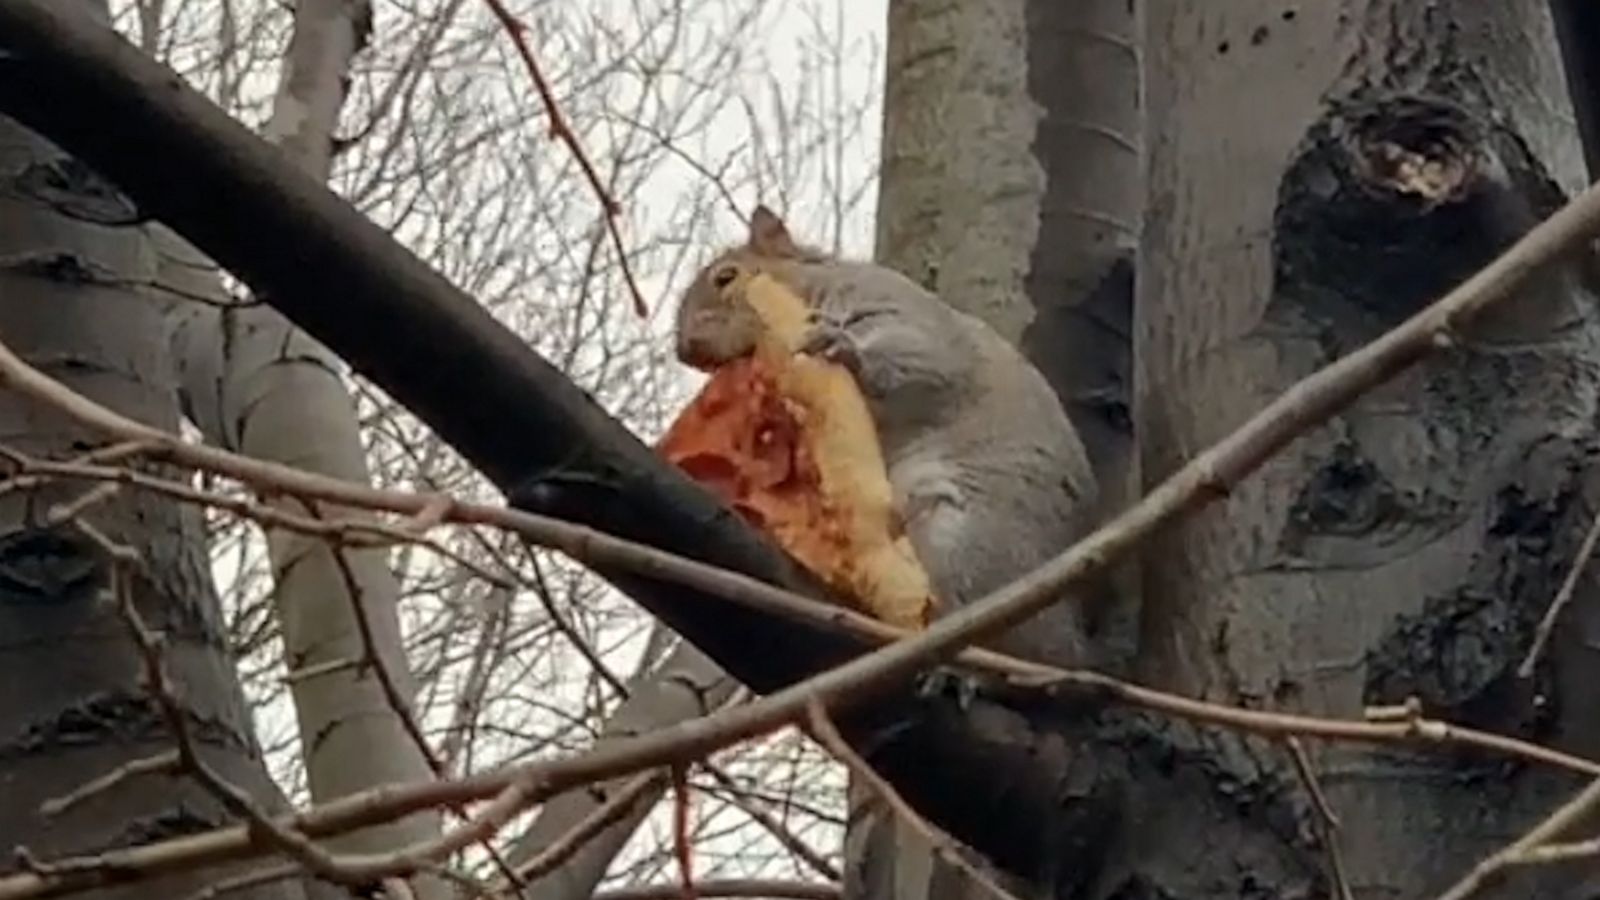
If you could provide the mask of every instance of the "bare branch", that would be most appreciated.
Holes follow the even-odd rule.
[[[1600,806],[1600,778],[1597,778],[1542,821],[1510,844],[1480,862],[1462,879],[1439,896],[1437,900],[1464,900],[1491,884],[1508,866],[1531,863],[1531,855],[1586,819]]]
[[[528,26],[512,14],[500,0],[484,0],[512,39],[543,102],[549,119],[551,134],[569,147],[602,206],[604,219],[613,242],[619,265],[632,297],[636,314],[641,318],[648,316],[648,307],[638,286],[628,259],[617,221],[621,213],[621,206],[604,184],[563,115],[527,41]]]
[[[1328,858],[1329,877],[1334,886],[1338,900],[1354,900],[1339,844],[1339,835],[1341,824],[1322,788],[1314,767],[1301,741],[1295,735],[1284,737],[1284,744],[1290,755],[1296,772],[1311,798],[1321,840],[1325,847]]]
[[[103,775],[88,782],[68,794],[47,801],[41,805],[40,810],[43,815],[53,817],[61,814],[87,799],[110,790],[124,782],[133,778],[151,775],[171,775],[181,771],[178,751],[166,751],[159,754],[130,761]]]
[[[1013,688],[1048,695],[1083,694],[1267,737],[1295,735],[1356,742],[1471,746],[1587,774],[1600,774],[1600,764],[1521,740],[1425,718],[1418,707],[1405,705],[1390,715],[1371,709],[1364,720],[1356,721],[1262,711],[1200,701],[1144,687],[1090,671],[1063,670],[980,649],[966,647],[953,657],[954,661],[1008,678]],[[710,598],[733,601],[764,612],[846,632],[861,639],[900,646],[925,639],[926,633],[909,632],[845,609],[829,606],[743,576],[555,519],[503,508],[455,501],[442,516],[444,521],[500,527],[586,563],[633,568],[695,587]],[[0,342],[0,384],[19,391],[119,441],[117,447],[136,447],[156,458],[241,480],[262,492],[290,494],[306,500],[415,516],[422,509],[439,509],[437,495],[390,491],[339,480],[181,440],[119,415],[70,390],[19,359]],[[1046,568],[996,594],[1003,597],[1019,589],[1050,590],[1033,586],[1050,570],[1083,553],[1081,542]],[[11,451],[16,464],[71,472],[49,462],[32,461]],[[1094,542],[1118,526],[1118,519],[1085,540]],[[146,480],[125,475],[125,481],[142,485]],[[1123,517],[1138,513],[1148,499]],[[0,494],[9,489],[9,483],[0,482]]]
[[[951,837],[928,822],[910,806],[888,782],[848,745],[820,705],[811,704],[807,717],[807,731],[848,767],[853,774],[884,802],[899,819],[906,822],[929,843],[943,861],[962,873],[998,900],[1019,900],[985,872],[965,857],[964,851]]]
[[[1600,511],[1597,511],[1570,566],[1568,573],[1539,623],[1532,644],[1517,671],[1518,676],[1525,679],[1533,675],[1534,669],[1550,638],[1561,613],[1571,601],[1585,567],[1593,555],[1600,540]]]

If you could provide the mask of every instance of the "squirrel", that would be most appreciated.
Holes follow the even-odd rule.
[[[1091,528],[1098,489],[1083,444],[1051,386],[1023,354],[984,321],[954,308],[901,273],[873,263],[840,259],[796,243],[780,216],[761,205],[751,215],[746,243],[725,249],[696,274],[682,296],[675,320],[675,356],[687,365],[706,372],[755,351],[765,320],[730,287],[757,273],[775,279],[799,295],[808,308],[807,333],[798,351],[840,364],[853,375],[875,423],[901,523],[942,604],[965,606],[1061,553]],[[1089,665],[1089,611],[1067,598],[986,644],[993,649],[1054,665]]]

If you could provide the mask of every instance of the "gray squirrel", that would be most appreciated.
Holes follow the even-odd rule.
[[[900,519],[941,603],[959,606],[974,601],[1060,553],[1092,528],[1097,489],[1084,447],[1051,386],[1024,356],[985,322],[949,306],[901,273],[873,263],[836,259],[796,243],[779,215],[760,205],[751,216],[746,244],[726,249],[701,270],[684,293],[675,322],[676,355],[683,363],[706,371],[752,352],[764,325],[755,310],[726,288],[744,275],[764,273],[797,293],[810,310],[809,332],[800,350],[837,363],[852,373],[874,420]],[[1017,656],[1060,666],[1090,663],[1086,626],[1090,613],[1079,606],[1081,599],[1064,599],[986,645]]]

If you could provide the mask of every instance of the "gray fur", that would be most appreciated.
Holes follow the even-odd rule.
[[[954,309],[900,273],[868,262],[835,262],[789,266],[785,271],[817,313],[818,344],[838,346],[837,355],[854,373],[876,422],[889,470],[888,475],[911,542],[944,603],[968,604],[1049,560],[1087,532],[1098,490],[1081,441],[1052,389],[1031,362],[982,320]],[[1081,611],[1072,600],[1056,604],[995,643],[1007,652],[1058,664],[1086,663]]]
[[[871,411],[886,458],[889,479],[910,540],[941,601],[954,606],[968,604],[1059,554],[1090,529],[1097,488],[1083,445],[1053,390],[1034,366],[985,322],[952,308],[900,273],[871,263],[798,257],[775,259],[745,254],[737,264],[763,269],[796,290],[813,310],[814,324],[806,349],[845,364],[854,374]],[[697,278],[678,315],[680,359],[702,366],[727,359],[708,359],[707,347],[730,357],[753,346],[751,317],[709,290],[705,280],[715,264]],[[1089,664],[1081,601],[1066,599],[989,644],[998,650],[1057,665]],[[690,343],[701,351],[687,359]]]

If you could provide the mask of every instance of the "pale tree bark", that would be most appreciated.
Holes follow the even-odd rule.
[[[1292,4],[1256,0],[1211,4],[1150,0],[1147,11],[1148,209],[1136,304],[1137,418],[1145,479],[1152,484],[1253,412],[1288,383],[1388,328],[1480,266],[1585,181],[1546,3],[1376,0]],[[1147,556],[1142,675],[1156,685],[1245,706],[1344,716],[1416,697],[1427,714],[1521,735],[1593,758],[1600,745],[1594,710],[1596,598],[1590,577],[1533,679],[1515,674],[1596,507],[1596,415],[1600,410],[1600,334],[1591,282],[1574,266],[1546,277],[1433,357],[1292,447],[1226,499],[1167,535]],[[1433,897],[1484,855],[1556,806],[1574,780],[1487,759],[1327,745],[1313,753],[1332,810],[1345,824],[1334,836],[1351,890],[1359,897]],[[1143,818],[1096,895],[1160,897],[1327,896],[1333,890],[1311,803],[1286,754],[1234,739],[1188,745],[1189,775]],[[1479,897],[1593,897],[1593,862],[1519,873]],[[1202,814],[1208,859],[1191,853]]]
[[[739,683],[688,642],[681,642],[659,665],[648,670],[630,684],[630,694],[605,721],[597,746],[610,739],[635,736],[709,712],[729,700]],[[625,812],[558,866],[528,880],[522,896],[539,900],[582,900],[591,896],[618,854],[665,791],[665,785],[641,792]],[[514,867],[523,867],[537,860],[540,854],[595,812],[638,776],[629,776],[560,794],[544,804],[530,827],[505,854]]]
[[[901,0],[890,5],[876,257],[928,286],[946,302],[984,319],[1024,350],[1055,386],[1085,442],[1109,509],[1123,506],[1136,482],[1129,413],[1132,265],[1139,227],[1139,57],[1133,5],[1124,0],[1063,4],[1039,0],[991,0],[967,5]]]
[[[349,399],[336,378],[343,364],[269,307],[229,310],[193,304],[175,306],[177,345],[189,412],[210,441],[255,455],[363,481],[369,480]],[[372,678],[336,674],[291,682],[311,792],[320,801],[385,782],[422,780],[430,774]],[[312,172],[325,177],[349,59],[358,48],[355,25],[363,16],[354,3],[321,1],[298,6],[295,30],[273,116],[265,132]],[[277,580],[276,597],[292,670],[357,658],[363,651],[340,572],[325,545],[281,532],[269,544]],[[699,715],[725,702],[738,685],[693,646],[683,642],[657,669],[630,685],[631,693],[602,728],[602,738],[633,735]],[[552,870],[526,880],[524,895],[549,900],[588,898],[664,790],[658,787],[641,793],[627,812]],[[527,865],[630,781],[626,778],[561,795],[543,805],[528,830],[508,848],[504,858],[516,869]],[[394,615],[395,582],[378,551],[346,551],[350,574],[360,586],[390,671],[409,683]],[[163,271],[176,288],[225,302],[212,263],[166,228],[158,228],[164,250]],[[374,849],[419,840],[438,827],[438,817],[421,817],[363,834],[351,847]]]
[[[143,682],[144,658],[117,603],[120,581],[144,622],[164,635],[163,659],[198,757],[269,811],[282,809],[282,799],[265,773],[224,637],[206,558],[203,523],[197,510],[142,492],[125,491],[90,505],[75,517],[92,530],[49,517],[53,506],[80,498],[94,485],[52,482],[37,490],[10,490],[0,500],[0,792],[0,843],[43,859],[125,846],[210,828],[232,819],[214,796],[185,775],[136,775],[49,816],[40,807],[132,762],[174,750],[175,738]],[[5,118],[0,123],[0,328],[9,346],[80,393],[156,427],[174,429],[179,417],[162,313],[139,290],[155,277],[155,254],[130,205],[111,187],[53,145]],[[0,444],[37,457],[74,455],[104,444],[58,415],[6,392],[0,395]],[[213,871],[199,875],[177,874],[150,885],[94,893],[95,897],[185,896],[220,877]],[[105,548],[91,532],[138,552],[139,559],[115,582]],[[235,896],[289,900],[304,896],[300,885],[288,881],[240,891]],[[0,869],[11,873],[24,864],[21,856],[8,855]],[[102,2],[83,5],[104,17]]]
[[[1133,7],[1127,0],[1063,3],[1046,0],[988,0],[967,5],[904,0],[890,4],[881,181],[877,222],[877,259],[918,279],[951,305],[983,318],[1020,347],[1050,380],[1084,439],[1108,510],[1125,505],[1136,486],[1128,401],[1132,259],[1138,231],[1139,58]],[[847,840],[847,896],[921,898],[983,894],[952,868],[933,859],[928,842],[852,786],[852,825]],[[1107,640],[1120,643],[1114,658],[1131,654],[1137,599],[1136,571],[1120,571]]]
[[[322,802],[385,783],[424,780],[433,775],[429,762],[401,717],[410,715],[415,684],[401,642],[397,608],[399,589],[384,549],[335,549],[323,540],[283,530],[268,529],[267,544],[274,580],[274,598],[290,671],[313,673],[290,681],[310,795]],[[361,483],[370,481],[353,400],[340,377],[345,367],[333,354],[265,303],[228,306],[215,265],[167,228],[155,226],[163,282],[179,296],[207,296],[222,301],[216,305],[177,300],[171,308],[185,409],[209,442],[254,456]],[[370,33],[372,10],[367,0],[304,0],[296,5],[293,31],[266,135],[309,173],[326,179],[352,60]],[[439,832],[440,816],[430,812],[329,842],[342,851],[374,852],[422,840]],[[444,897],[446,886],[434,877],[416,879],[423,897]],[[302,514],[311,512],[298,500],[274,497],[269,502]]]

